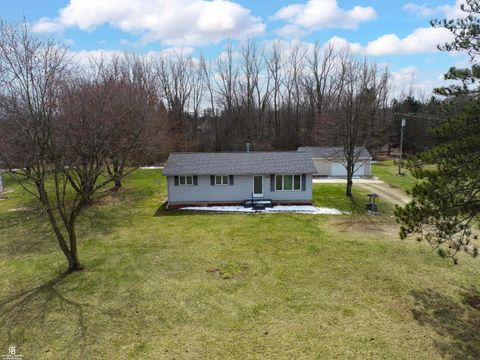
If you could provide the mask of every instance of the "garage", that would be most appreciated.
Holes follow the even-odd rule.
[[[347,172],[345,167],[343,164],[337,163],[331,163],[331,165],[330,176],[335,177],[343,177],[347,176]]]
[[[344,163],[343,148],[339,147],[299,147],[298,151],[308,152],[314,163],[316,170],[315,177],[347,177],[347,172]],[[359,158],[358,159],[356,165],[356,169],[353,175],[355,177],[371,177],[371,165],[372,157],[365,147],[359,147],[355,150]]]
[[[345,177],[347,176],[347,172],[345,167],[342,163],[338,163],[332,162],[331,165],[330,176],[335,177]],[[369,176],[369,172],[365,163],[358,163],[360,164],[356,164],[355,170],[353,175],[354,177],[358,177]]]

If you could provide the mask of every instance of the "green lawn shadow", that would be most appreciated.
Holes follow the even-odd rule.
[[[437,291],[429,289],[425,290],[411,292],[414,299],[414,307],[412,310],[413,317],[420,325],[431,327],[443,340],[435,342],[436,348],[443,357],[455,359],[476,359],[480,353],[480,292],[476,289],[472,288],[462,292],[463,304],[458,303],[447,296]]]

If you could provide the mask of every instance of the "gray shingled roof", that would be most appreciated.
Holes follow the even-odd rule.
[[[168,176],[175,175],[212,175],[216,174],[235,175],[270,174],[277,174],[282,173],[291,174],[312,173],[316,172],[313,162],[310,156],[304,152],[234,152],[212,153],[171,153],[165,165],[163,173]]]
[[[312,158],[337,159],[344,159],[343,147],[299,147],[298,150],[300,152],[305,152],[309,153]],[[354,151],[359,152],[359,159],[371,159],[372,157],[368,150],[364,147],[356,147]]]

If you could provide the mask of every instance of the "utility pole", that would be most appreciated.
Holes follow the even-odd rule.
[[[404,131],[406,123],[406,119],[404,118],[401,119],[400,140],[399,159],[398,166],[398,174],[399,176],[402,175],[401,169],[402,165],[403,151],[403,145]]]

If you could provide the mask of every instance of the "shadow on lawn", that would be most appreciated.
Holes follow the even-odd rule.
[[[0,242],[0,253],[10,256],[15,256],[28,254],[49,253],[58,249],[53,231],[46,215],[37,200],[30,198],[24,201],[12,204],[12,208],[6,211],[0,212],[0,233],[5,232],[6,234]],[[84,240],[87,236],[93,238],[103,237],[112,233],[121,224],[128,222],[134,222],[130,213],[131,203],[123,199],[124,194],[118,195],[117,206],[108,206],[108,204],[95,204],[95,206],[88,206],[83,209],[76,224],[80,242]],[[9,232],[14,233],[14,236],[8,236]],[[101,196],[109,196],[107,192]],[[15,236],[19,234],[23,234],[20,236]]]
[[[367,198],[360,200],[357,196],[353,196],[349,198],[350,200],[350,210],[352,214],[366,214],[366,207]]]
[[[432,290],[416,291],[412,292],[415,302],[415,306],[412,312],[414,317],[419,324],[423,326],[428,326],[435,330],[442,339],[442,341],[436,341],[435,344],[439,352],[443,357],[455,359],[477,359],[480,352],[480,294],[477,290],[472,288],[471,290],[462,292],[463,305],[455,302],[450,298],[438,292]]]
[[[74,327],[75,335],[65,349],[72,349],[69,357],[74,358],[78,351],[82,359],[86,346],[85,341],[86,329],[84,311],[82,305],[63,296],[56,288],[70,273],[65,272],[59,275],[50,281],[32,289],[23,291],[7,298],[0,300],[0,327],[1,331],[6,333],[9,343],[22,345],[20,341],[30,340],[39,333],[49,336],[55,336],[54,332],[58,331],[58,327],[65,324],[59,324],[53,333],[51,329],[46,323],[53,320],[46,318],[54,313],[68,316],[68,324],[71,325],[76,321],[78,327]],[[57,307],[52,312],[51,307]],[[45,351],[54,350],[47,348]],[[49,346],[46,342],[45,346]]]

